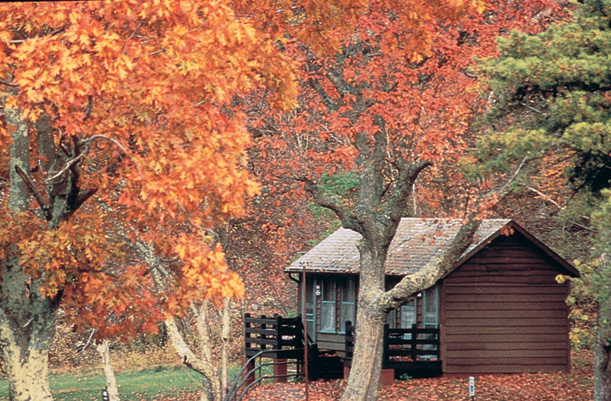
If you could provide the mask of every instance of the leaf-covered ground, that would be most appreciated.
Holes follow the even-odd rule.
[[[593,399],[593,387],[592,354],[588,352],[581,352],[573,356],[573,367],[570,373],[549,373],[476,376],[475,400],[498,401],[530,400],[535,401],[584,401]],[[469,377],[457,378],[442,377],[427,379],[413,379],[406,381],[395,381],[394,385],[383,389],[378,396],[380,401],[402,400],[419,401],[457,400],[472,400],[469,396]],[[304,384],[287,383],[289,384],[273,384],[260,386],[249,394],[248,401],[263,401],[272,400],[285,401],[304,400]],[[346,381],[320,381],[309,384],[309,399],[313,401],[331,401],[338,400]]]

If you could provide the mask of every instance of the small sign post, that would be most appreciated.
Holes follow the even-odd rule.
[[[475,378],[472,376],[470,376],[469,379],[469,395],[473,401],[475,398]]]

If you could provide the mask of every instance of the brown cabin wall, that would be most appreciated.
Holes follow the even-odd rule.
[[[501,236],[443,280],[440,293],[441,353],[444,374],[461,374],[514,373],[545,371],[568,371],[570,364],[570,343],[568,337],[568,308],[565,302],[569,289],[568,283],[558,284],[555,279],[561,271],[554,261],[516,232],[512,237]]]

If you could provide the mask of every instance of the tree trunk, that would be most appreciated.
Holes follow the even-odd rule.
[[[598,324],[594,354],[594,401],[611,401],[611,345],[609,341],[611,330],[606,314],[608,314],[608,304],[609,300],[599,297],[598,316]],[[600,256],[598,270],[601,275],[608,275],[608,266],[609,260],[607,252],[602,252]],[[608,241],[609,235],[609,230],[604,227],[599,227],[599,235],[602,239],[599,241]]]
[[[353,359],[347,386],[342,396],[341,401],[376,401],[382,365],[383,341],[383,329],[387,314],[382,306],[382,295],[384,294],[385,282],[384,265],[386,258],[389,241],[384,241],[380,235],[371,235],[378,240],[363,238],[358,246],[360,255],[359,295],[356,323],[356,336]]]
[[[58,307],[61,296],[60,292],[55,298],[43,297],[39,290],[43,283],[44,277],[36,279],[26,274],[19,262],[19,251],[16,246],[9,246],[5,251],[5,258],[0,260],[0,276],[2,280],[0,303],[0,347],[7,372],[9,384],[9,400],[14,401],[53,401],[48,380],[48,358],[49,348],[54,335]],[[13,214],[28,211],[30,202],[30,191],[23,178],[19,176],[18,170],[27,175],[30,166],[28,126],[17,109],[3,108],[6,124],[12,127],[11,132],[12,142],[10,152],[10,181],[8,207]],[[4,107],[5,97],[1,100]]]
[[[607,339],[599,335],[596,341],[595,347],[594,362],[595,383],[594,394],[594,401],[611,401],[611,346],[608,344]]]
[[[185,341],[176,324],[173,320],[166,320],[165,323],[169,338],[177,354],[182,357],[184,364],[202,375],[202,390],[201,401],[216,401],[220,400],[220,382],[218,379],[218,372],[216,368],[205,360],[196,356]],[[199,341],[205,341],[201,339]]]
[[[342,401],[375,401],[377,398],[377,394],[380,381],[380,375],[382,366],[383,348],[383,331],[385,320],[384,314],[380,314],[379,309],[375,302],[364,301],[359,303],[359,308],[357,314],[356,343],[355,341],[354,353],[349,378],[346,389],[341,398]]]
[[[17,262],[16,258],[10,258],[2,263],[2,295],[0,311],[0,347],[7,371],[9,386],[9,400],[14,401],[49,401],[53,400],[48,380],[48,358],[49,350],[55,331],[57,304],[49,298],[43,298],[37,289],[42,283],[38,280],[33,280],[30,284],[28,276],[24,274]]]
[[[174,320],[171,317],[164,322],[170,342],[178,355],[182,358],[183,364],[202,375],[202,386],[201,401],[215,401],[220,400],[220,383],[218,371],[212,362],[211,341],[209,330],[209,323],[206,317],[207,302],[205,300],[199,308],[192,304],[191,309],[197,320],[197,325],[200,347],[201,358],[190,348]],[[145,261],[149,267],[157,291],[167,291],[167,286],[163,276],[164,268],[152,244],[144,242],[139,240],[134,243],[134,248]]]
[[[24,344],[24,342],[14,338],[12,334],[5,335],[11,330],[5,322],[0,329],[3,338],[2,351],[7,370],[9,385],[9,400],[14,401],[52,401],[53,399],[49,385],[48,378],[48,347],[40,347],[43,349],[36,349],[35,345],[31,344]],[[7,341],[5,337],[13,337],[13,341]]]
[[[109,397],[109,401],[120,401],[119,393],[115,375],[112,367],[110,353],[109,345],[109,341],[105,339],[100,343],[95,346],[102,359],[103,368],[106,382],[106,388]]]
[[[227,298],[224,301],[223,309],[221,334],[222,344],[221,373],[221,396],[224,398],[227,393],[228,389],[228,347],[231,331],[231,318],[230,314],[231,300]]]

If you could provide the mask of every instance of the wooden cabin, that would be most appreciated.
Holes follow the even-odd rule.
[[[431,288],[421,293],[411,302],[391,312],[387,319],[390,328],[439,328],[438,357],[443,374],[477,374],[549,371],[568,371],[570,367],[570,353],[568,308],[565,302],[570,290],[569,281],[557,282],[557,275],[579,277],[579,271],[514,221],[506,219],[489,219],[482,223],[471,245],[448,272]],[[295,279],[301,281],[304,267],[306,275],[305,314],[308,333],[319,348],[334,351],[341,357],[346,357],[345,321],[355,322],[358,290],[359,256],[356,244],[361,235],[345,229],[339,229],[285,269]],[[423,267],[432,256],[439,255],[455,236],[460,227],[460,221],[431,219],[403,218],[390,248],[386,265],[386,280],[388,289],[404,276]]]

